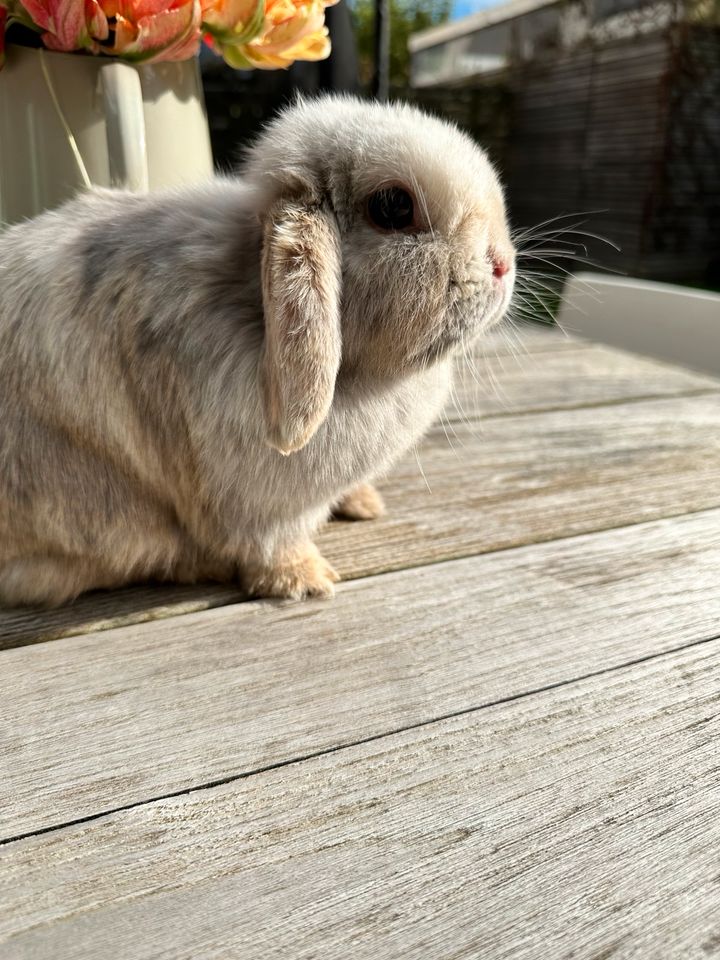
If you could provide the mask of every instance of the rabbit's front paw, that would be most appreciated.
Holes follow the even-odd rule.
[[[385,511],[383,500],[378,492],[371,484],[361,483],[344,495],[333,509],[333,515],[341,519],[354,520],[370,520],[375,519],[383,515]]]
[[[273,597],[299,600],[308,597],[331,597],[334,593],[334,584],[341,578],[322,556],[314,544],[308,542],[282,551],[270,563],[248,562],[245,567],[244,576],[245,585],[252,596],[259,597]]]

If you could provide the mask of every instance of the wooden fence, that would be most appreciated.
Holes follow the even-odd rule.
[[[590,254],[607,266],[632,275],[720,287],[720,31],[713,27],[676,23],[666,30],[588,47],[518,65],[489,81],[415,91],[414,98],[435,112],[451,115],[484,143],[504,174],[513,222],[528,226],[558,215],[590,211],[591,227],[621,246],[621,253],[591,243]]]

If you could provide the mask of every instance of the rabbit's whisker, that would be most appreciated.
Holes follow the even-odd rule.
[[[415,175],[411,172],[410,176],[411,184],[420,203],[430,233],[434,240],[435,237],[435,233],[433,229],[428,207],[424,193]]]
[[[571,239],[565,240],[561,238],[575,236],[582,237],[586,239],[592,239],[607,245],[619,252],[621,248],[611,240],[603,235],[584,230],[579,230],[576,228],[582,226],[588,221],[580,221],[577,223],[561,229],[549,231],[544,231],[525,238],[520,242],[521,249],[525,249],[525,244],[549,240],[556,242],[579,243]]]
[[[558,222],[562,220],[566,220],[581,217],[587,218],[595,215],[607,213],[608,209],[600,209],[596,210],[583,211],[559,215],[545,220],[531,227],[519,230],[512,231],[512,237],[514,242],[520,242],[532,236],[542,228]],[[582,223],[588,222],[586,218]]]

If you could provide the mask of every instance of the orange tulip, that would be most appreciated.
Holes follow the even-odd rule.
[[[51,50],[70,51],[86,48],[95,53],[113,54],[133,62],[187,59],[197,52],[201,36],[200,26],[201,18],[200,0],[21,0],[22,7],[33,23],[43,31],[42,37],[44,45]]]
[[[85,48],[97,51],[99,47],[98,41],[106,40],[109,33],[107,19],[97,0],[22,0],[20,14],[23,8],[32,20],[35,26],[43,31],[42,38],[44,45],[51,50],[70,51]]]
[[[324,21],[324,9],[336,0],[266,0],[221,0],[206,0],[203,15],[203,28],[207,31],[206,40],[232,67],[272,69],[289,67],[295,60],[319,60],[328,56],[330,49],[328,31]]]
[[[160,61],[183,60],[192,56],[198,51],[201,34],[201,13],[200,0],[100,0],[107,15],[114,17],[114,43],[106,51],[130,61]]]

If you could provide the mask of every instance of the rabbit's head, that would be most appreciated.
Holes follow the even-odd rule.
[[[497,176],[482,150],[457,128],[409,106],[387,105],[328,97],[291,106],[270,125],[248,155],[244,173],[256,187],[257,211],[263,225],[263,289],[265,326],[262,386],[270,443],[287,454],[307,443],[328,412],[340,367],[350,376],[376,381],[397,378],[441,358],[501,318],[510,301],[514,277],[514,252],[507,225],[502,191]]]

